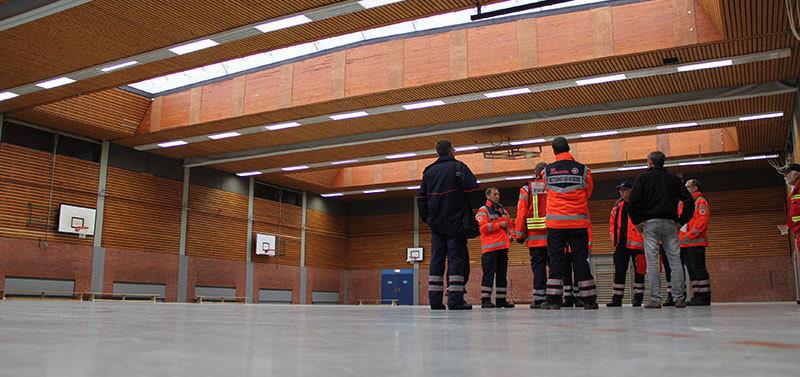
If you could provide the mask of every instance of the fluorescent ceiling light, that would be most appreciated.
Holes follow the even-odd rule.
[[[300,123],[296,122],[289,122],[287,123],[275,124],[273,125],[265,126],[266,129],[271,131],[289,128],[297,127],[301,125]]]
[[[366,40],[373,39],[408,33],[414,32],[416,30],[414,26],[413,21],[408,21],[400,23],[386,26],[372,29],[364,30],[363,33]]]
[[[531,93],[530,88],[526,87],[522,88],[519,88],[488,93],[484,93],[484,96],[488,98],[495,98],[507,96]]]
[[[237,173],[237,176],[243,177],[254,176],[262,174],[260,171],[253,171],[249,172]]]
[[[399,2],[403,0],[362,0],[357,3],[366,9],[369,9],[386,5]]]
[[[690,122],[688,123],[681,123],[665,125],[660,125],[656,127],[656,128],[660,130],[669,129],[681,128],[692,127],[698,126],[698,123],[694,122]]]
[[[598,137],[614,135],[619,134],[619,131],[613,130],[615,131],[605,131],[592,133],[582,134],[581,137],[585,138]]]
[[[477,146],[463,146],[461,147],[456,147],[454,151],[459,152],[468,151],[481,149]]]
[[[138,64],[138,61],[132,60],[134,61],[130,61],[107,67],[100,69],[103,72],[108,72],[127,67],[137,64]]]
[[[13,98],[18,97],[18,94],[10,92],[4,92],[0,93],[0,101],[7,100]]]
[[[757,114],[759,115],[744,116],[739,118],[740,121],[746,121],[773,118],[781,117],[785,114],[782,112],[773,112],[775,113]]]
[[[516,176],[506,177],[503,179],[508,180],[520,180],[531,179],[534,177],[530,175],[526,175],[524,176]]]
[[[176,140],[178,141],[173,141],[161,143],[158,144],[159,147],[166,148],[185,145],[188,144],[186,141],[180,140]]]
[[[290,17],[279,20],[268,22],[254,27],[264,33],[270,32],[295,26],[303,24],[312,22],[312,20],[307,17],[303,15],[299,15]]]
[[[616,169],[619,171],[626,171],[635,170],[646,169],[647,167],[646,165],[643,165],[639,166],[633,166],[623,167]]]
[[[482,183],[481,180],[476,180],[476,183],[481,184]]]
[[[721,67],[727,66],[731,66],[734,62],[730,59],[725,60],[717,61],[703,63],[686,65],[677,67],[678,72],[684,72],[705,69]]]
[[[532,144],[537,143],[541,143],[547,141],[544,139],[541,138],[537,139],[532,139],[516,141],[511,141],[510,144],[515,146],[520,145]]]
[[[411,190],[416,190],[420,189],[420,186],[408,186],[410,187],[406,187],[406,189]]]
[[[211,139],[215,140],[233,137],[240,136],[241,136],[241,134],[237,132],[227,132],[223,133],[207,136]]]
[[[343,193],[339,192],[337,193],[333,193],[321,194],[322,197],[334,197],[343,196]]]
[[[307,169],[310,168],[306,165],[301,165],[297,166],[287,167],[282,168],[283,171],[294,171]]]
[[[354,159],[350,160],[346,160],[331,162],[331,165],[335,165],[346,164],[355,163],[359,161],[360,160]]]
[[[172,52],[178,55],[182,55],[197,51],[216,46],[220,44],[210,39],[202,40],[175,47],[168,49]]]
[[[576,80],[575,83],[580,86],[587,85],[604,83],[609,82],[624,80],[627,78],[625,74],[618,74],[614,75],[605,76],[590,78],[588,79]]]
[[[74,82],[76,81],[67,77],[61,77],[59,78],[50,80],[36,84],[36,86],[46,89],[48,89],[69,84]]]
[[[319,51],[331,49],[338,47],[345,46],[351,44],[360,42],[364,40],[364,36],[362,32],[355,32],[334,37],[327,38],[314,42],[316,47]]]
[[[441,100],[436,100],[434,101],[422,102],[404,105],[401,106],[407,110],[411,110],[431,107],[445,105],[445,102]]]
[[[417,154],[412,152],[413,153],[404,153],[391,155],[387,155],[386,158],[387,159],[398,159],[412,157],[417,156]]]
[[[683,162],[679,163],[680,166],[700,165],[710,164],[713,162],[709,160],[704,160],[706,161],[701,161]]]
[[[334,120],[340,120],[356,118],[363,117],[370,115],[370,114],[364,111],[359,111],[357,112],[347,113],[332,115],[328,117]]]
[[[367,190],[363,191],[364,194],[368,194],[377,193],[386,192],[386,190],[384,189],[374,189],[372,190]]]
[[[747,156],[742,159],[746,160],[760,160],[764,159],[777,158],[778,156],[777,154],[773,154],[771,155],[763,155],[751,156]]]

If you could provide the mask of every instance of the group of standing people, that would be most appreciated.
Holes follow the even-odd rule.
[[[425,169],[418,196],[420,218],[430,226],[432,233],[432,255],[428,282],[429,302],[432,309],[467,310],[473,308],[464,298],[466,283],[469,279],[469,263],[467,239],[480,236],[483,273],[481,288],[481,306],[485,308],[513,308],[507,297],[508,252],[512,241],[527,245],[534,279],[532,309],[559,309],[565,306],[581,306],[587,309],[597,309],[597,289],[588,261],[592,236],[588,205],[593,189],[592,171],[572,157],[567,139],[559,136],[551,142],[556,161],[549,164],[541,162],[534,168],[534,178],[520,188],[515,219],[500,203],[500,191],[496,188],[486,189],[482,198],[477,181],[468,167],[454,157],[455,149],[450,141],[440,140],[436,146],[439,159]],[[629,265],[634,268],[633,305],[646,308],[706,306],[711,304],[710,280],[705,261],[710,207],[701,190],[701,183],[694,178],[685,182],[664,168],[666,156],[657,150],[647,156],[648,168],[631,183],[624,181],[617,186],[620,198],[611,210],[609,221],[611,239],[615,249],[613,257],[615,269],[611,300],[606,307],[621,307]],[[796,234],[800,232],[800,165],[794,164],[787,168],[786,181],[791,187],[789,228]],[[666,301],[662,304],[659,260],[663,261],[668,284]],[[688,270],[693,298],[687,303],[684,267]],[[445,261],[447,261],[447,307],[443,303],[445,288]],[[645,276],[650,286],[649,300],[645,301]],[[494,286],[495,302],[490,301]]]

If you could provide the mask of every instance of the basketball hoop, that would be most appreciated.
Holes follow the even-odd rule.
[[[74,231],[77,233],[80,239],[85,239],[87,236],[89,231],[89,227],[87,226],[73,226]]]

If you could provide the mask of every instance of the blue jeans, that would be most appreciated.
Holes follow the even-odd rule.
[[[678,238],[679,226],[675,221],[668,219],[651,219],[644,222],[644,230],[643,234],[645,242],[645,251],[647,262],[647,278],[650,284],[651,299],[660,301],[661,297],[660,293],[661,285],[659,266],[659,254],[660,246],[663,245],[664,251],[667,257],[671,271],[671,276],[672,294],[675,300],[685,300],[685,285],[680,255],[679,239]]]

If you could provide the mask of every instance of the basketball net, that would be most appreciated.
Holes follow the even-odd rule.
[[[78,235],[80,239],[85,239],[87,236],[89,227],[87,226],[75,226],[73,228]]]

